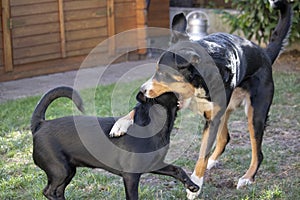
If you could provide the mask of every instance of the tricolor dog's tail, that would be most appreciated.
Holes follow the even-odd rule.
[[[48,107],[54,100],[61,97],[65,97],[70,99],[74,102],[78,109],[82,112],[84,112],[83,103],[83,102],[78,92],[76,92],[73,88],[69,87],[62,86],[53,89],[49,91],[41,98],[36,107],[33,113],[31,120],[31,130],[33,135],[37,130],[38,130],[40,125],[43,120],[45,120],[45,114]]]
[[[280,18],[278,23],[270,38],[270,42],[267,47],[266,50],[267,53],[272,62],[273,63],[283,49],[284,46],[287,41],[291,28],[292,24],[292,10],[291,5],[286,1],[288,0],[269,0],[270,4],[271,4],[272,8],[276,9],[280,11]]]

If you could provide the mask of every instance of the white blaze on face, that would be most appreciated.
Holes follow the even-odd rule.
[[[140,91],[143,92],[146,97],[147,97],[151,96],[149,94],[149,90],[150,92],[153,88],[153,80],[152,82],[153,77],[152,76],[149,80],[142,85]]]

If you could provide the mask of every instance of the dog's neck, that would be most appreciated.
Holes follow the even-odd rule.
[[[168,144],[170,140],[170,136],[177,114],[177,110],[178,110],[177,106],[172,107],[172,106],[167,107],[162,105],[158,104],[151,105],[147,103],[143,103],[141,104],[140,104],[136,107],[134,119],[134,123],[139,126],[146,127],[151,123],[158,124],[161,128],[162,129],[158,128],[158,132],[156,134],[155,132],[155,137],[158,137],[162,139],[164,144]],[[161,123],[163,122],[164,124]]]

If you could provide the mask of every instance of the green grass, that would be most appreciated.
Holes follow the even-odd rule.
[[[246,120],[242,109],[232,115],[230,123],[231,141],[221,159],[221,166],[206,173],[204,186],[201,193],[200,199],[237,199],[250,200],[259,199],[263,200],[284,199],[300,199],[300,186],[299,142],[300,84],[299,73],[289,73],[275,72],[274,77],[276,85],[275,95],[270,114],[269,126],[266,130],[263,148],[265,158],[257,175],[255,184],[240,190],[234,189],[238,179],[245,172],[250,162],[251,152],[247,130]],[[31,97],[0,104],[0,199],[43,199],[42,190],[46,184],[46,177],[43,171],[34,165],[32,158],[32,139],[30,129],[30,118],[36,104],[40,97]],[[125,197],[122,180],[118,176],[83,168],[78,170],[76,175],[66,190],[66,199],[124,199]],[[144,80],[118,86],[114,85],[102,86],[96,89],[87,89],[80,92],[84,99],[87,114],[103,116],[113,115],[111,109],[115,107],[112,96],[120,102],[118,106],[124,108],[112,111],[114,115],[123,115],[135,105],[135,96],[138,87]],[[140,199],[185,199],[185,190],[181,183],[174,182],[174,178],[150,175],[144,175],[141,180],[140,191]],[[190,142],[184,149],[176,148],[171,149],[177,156],[174,163],[181,166],[188,172],[192,172],[198,154],[199,142],[199,134],[185,130],[181,133],[177,133],[175,142],[179,142],[179,146],[185,143]],[[47,113],[47,119],[51,119],[72,114],[80,114],[73,106],[72,102],[67,99],[59,99],[50,106]],[[180,127],[182,122],[177,122],[175,127]],[[124,88],[133,88],[129,93]]]

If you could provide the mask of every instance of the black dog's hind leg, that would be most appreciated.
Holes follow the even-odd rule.
[[[69,168],[68,169],[68,175],[65,180],[63,184],[58,187],[56,193],[58,194],[62,194],[62,196],[64,196],[65,190],[65,189],[67,186],[71,181],[74,176],[75,176],[76,172],[76,167],[71,167]]]
[[[65,166],[61,163],[59,163],[61,164],[48,166],[46,171],[48,179],[48,184],[45,188],[43,192],[43,193],[47,199],[52,200],[65,200],[64,194],[66,186],[68,185],[74,176],[76,172],[76,168],[74,167]]]
[[[186,188],[193,192],[197,192],[199,189],[199,187],[191,181],[189,177],[182,168],[173,165],[169,165],[165,164],[168,165],[158,170],[151,172],[151,173],[163,175],[171,176],[182,182]]]
[[[125,186],[126,200],[138,200],[138,191],[139,183],[141,175],[142,174],[135,173],[137,174],[130,173],[126,173],[122,175],[124,184]]]

